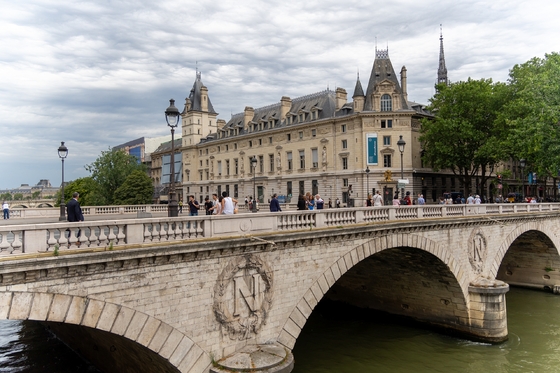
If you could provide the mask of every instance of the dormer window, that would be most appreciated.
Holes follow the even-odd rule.
[[[299,122],[303,122],[305,117],[305,114],[301,113],[300,115],[299,113]]]
[[[383,94],[381,98],[381,111],[392,111],[392,100],[390,95],[386,94]]]

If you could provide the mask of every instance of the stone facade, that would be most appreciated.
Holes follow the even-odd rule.
[[[242,113],[236,114],[227,122],[218,119],[212,106],[204,106],[203,102],[209,101],[208,90],[202,83],[199,73],[182,113],[183,199],[192,193],[200,202],[205,196],[226,190],[232,196],[240,198],[253,195],[253,186],[260,203],[265,202],[275,193],[295,202],[298,195],[308,192],[322,195],[325,200],[340,198],[344,204],[365,205],[366,194],[385,187],[389,200],[396,189],[398,176],[387,182],[382,175],[388,170],[400,176],[401,156],[396,144],[401,135],[406,142],[402,166],[405,178],[410,179],[409,190],[415,193],[421,192],[424,172],[432,174],[431,170],[423,166],[420,157],[422,149],[418,140],[421,119],[432,117],[420,104],[408,101],[406,67],[401,69],[400,76],[395,73],[387,51],[377,50],[366,92],[362,88],[359,77],[350,102],[346,89],[329,90],[295,98],[283,97],[277,103],[261,108],[246,107]],[[257,162],[253,171],[251,160],[254,156]],[[369,175],[364,171],[367,167],[370,171]]]

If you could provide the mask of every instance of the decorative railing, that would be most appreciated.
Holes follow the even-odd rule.
[[[156,218],[140,218],[116,220],[102,220],[73,223],[66,222],[42,224],[29,224],[0,226],[0,256],[16,257],[21,254],[90,249],[110,249],[124,245],[136,245],[171,242],[184,242],[188,240],[215,237],[239,237],[249,234],[260,234],[345,226],[356,224],[362,224],[432,219],[465,216],[506,215],[526,213],[560,211],[560,203],[542,203],[538,204],[441,205],[370,207],[331,209],[308,211],[288,211],[273,213],[261,211],[257,214],[247,213],[232,215],[209,216],[205,215]],[[132,213],[149,211],[154,206],[140,206],[136,209],[127,206]],[[107,207],[100,209],[96,207],[95,213],[114,213],[112,208]],[[161,205],[155,205],[158,210]]]

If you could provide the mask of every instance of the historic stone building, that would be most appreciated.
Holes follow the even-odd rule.
[[[182,160],[183,200],[191,193],[201,200],[207,195],[226,190],[230,195],[240,198],[253,195],[253,187],[260,202],[267,201],[274,192],[294,202],[298,195],[308,192],[319,194],[326,200],[340,198],[344,204],[364,204],[367,194],[383,188],[386,199],[391,199],[401,172],[401,154],[396,143],[401,137],[407,143],[402,154],[404,178],[409,180],[406,190],[415,193],[426,192],[429,180],[424,176],[431,171],[424,169],[421,160],[421,147],[418,141],[421,119],[431,117],[422,105],[407,100],[407,71],[404,65],[397,76],[387,50],[376,50],[375,59],[365,92],[358,76],[350,101],[346,89],[327,90],[296,98],[282,97],[278,103],[259,108],[246,107],[242,113],[233,115],[228,122],[218,119],[199,72],[182,113]],[[388,179],[386,171],[391,171],[392,177]],[[255,170],[251,160],[256,157]]]

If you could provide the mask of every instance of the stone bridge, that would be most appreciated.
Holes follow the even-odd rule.
[[[75,223],[61,223],[0,227],[0,319],[39,320],[105,371],[132,372],[140,371],[198,373],[236,371],[290,372],[295,361],[291,351],[314,308],[324,298],[405,316],[478,340],[498,342],[508,339],[505,295],[510,284],[560,291],[559,204],[513,205],[387,207],[248,214],[212,217],[207,216]]]

